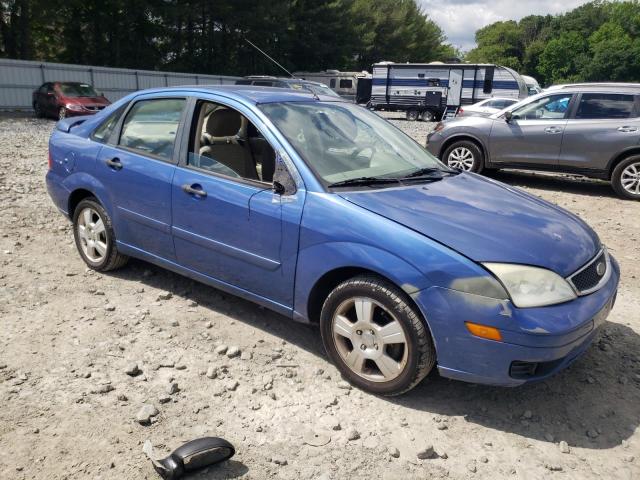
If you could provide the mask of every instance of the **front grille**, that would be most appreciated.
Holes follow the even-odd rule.
[[[608,272],[607,271],[609,267],[606,256],[606,252],[603,250],[597,257],[575,274],[570,277],[570,281],[578,292],[582,294],[588,293],[598,286],[598,285]]]

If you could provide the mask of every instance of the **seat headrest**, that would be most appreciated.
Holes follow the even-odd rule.
[[[215,137],[233,136],[239,133],[242,123],[240,113],[229,109],[217,109],[210,114],[207,120],[206,129],[207,133]]]

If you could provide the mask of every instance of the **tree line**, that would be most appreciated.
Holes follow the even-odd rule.
[[[472,62],[487,62],[501,64],[535,77],[544,85],[569,82],[596,81],[640,81],[640,3],[636,0],[616,2],[598,0],[583,5],[565,14],[553,16],[528,16],[518,22],[512,21],[496,22],[477,31],[475,36],[477,47],[467,53],[465,60]]]
[[[382,60],[422,62],[447,59],[458,54],[447,42],[442,31],[413,0],[209,0],[0,0],[0,56],[21,59],[211,74],[283,74],[277,68],[248,44],[245,38],[253,42],[290,70],[369,69],[373,63]]]

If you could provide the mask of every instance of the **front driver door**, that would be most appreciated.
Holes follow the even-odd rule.
[[[288,310],[293,304],[293,286],[297,256],[300,221],[305,194],[300,181],[296,190],[281,194],[273,192],[275,153],[281,149],[275,138],[254,114],[241,105],[200,100],[197,104],[193,115],[190,139],[174,175],[172,191],[173,219],[172,231],[179,264],[213,279],[266,299]]]
[[[508,121],[502,117],[494,120],[491,132],[489,149],[490,153],[490,160],[492,164],[503,164],[531,166],[557,165],[572,96],[569,92],[542,97],[512,110],[512,120]]]

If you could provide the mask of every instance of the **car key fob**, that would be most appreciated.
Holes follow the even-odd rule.
[[[155,470],[164,480],[176,480],[182,477],[185,473],[200,469],[226,460],[232,457],[235,453],[234,447],[227,441],[221,438],[213,437],[205,437],[188,442],[177,449],[164,459],[159,460],[153,459],[153,448],[150,441],[145,442],[143,450],[152,462]]]

